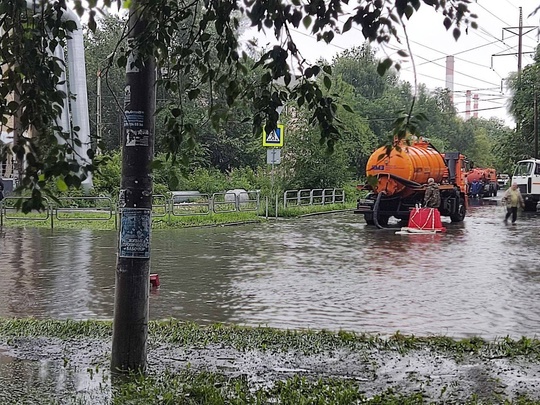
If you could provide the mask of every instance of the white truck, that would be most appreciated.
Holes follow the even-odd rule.
[[[540,159],[531,159],[522,160],[517,162],[511,181],[517,183],[521,193],[525,202],[525,211],[537,211],[537,205],[540,201]]]
[[[510,177],[509,175],[505,173],[502,173],[498,175],[497,176],[498,189],[503,189],[507,187],[509,180],[510,182]]]

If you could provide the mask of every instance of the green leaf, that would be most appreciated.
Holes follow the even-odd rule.
[[[303,20],[303,24],[306,29],[310,27],[312,23],[312,21],[311,16],[307,15],[306,15]]]
[[[164,162],[162,160],[156,159],[157,160],[153,160],[151,164],[151,168],[154,170],[161,169],[164,167]]]
[[[451,19],[448,17],[446,17],[443,22],[443,24],[447,30],[451,27],[452,23]]]
[[[344,33],[348,31],[352,28],[352,24],[353,20],[352,18],[349,18],[345,23],[342,29],[342,33]]]
[[[413,6],[412,8],[409,4],[405,9],[404,12],[407,19],[410,19],[414,11]]]
[[[68,190],[68,187],[65,182],[62,178],[58,178],[56,181],[56,184],[59,191],[64,192]]]
[[[332,85],[332,82],[329,76],[325,76],[323,80],[325,86],[327,90],[331,90],[330,89]]]
[[[377,67],[377,71],[380,76],[383,76],[388,70],[392,65],[393,62],[392,61],[390,58],[386,58],[386,59],[379,63]]]

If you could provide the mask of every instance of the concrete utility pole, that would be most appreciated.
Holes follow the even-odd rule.
[[[134,52],[127,60],[122,147],[122,176],[119,200],[120,212],[120,228],[118,250],[113,328],[111,368],[113,372],[142,371],[146,370],[149,309],[149,287],[152,188],[151,163],[153,158],[155,122],[155,84],[156,80],[155,61],[152,55],[146,55],[142,61],[137,52],[137,43],[148,22],[149,16],[145,15],[140,1],[132,0],[130,8],[129,24],[130,32],[128,39],[134,43]]]

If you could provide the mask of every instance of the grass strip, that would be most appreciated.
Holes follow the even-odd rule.
[[[360,334],[344,331],[335,332],[323,330],[283,330],[265,327],[252,327],[218,324],[203,326],[190,322],[171,319],[160,321],[150,321],[149,326],[149,337],[152,341],[182,346],[203,347],[215,344],[225,345],[240,351],[257,350],[285,351],[292,350],[306,355],[317,354],[342,349],[354,351],[373,350],[396,352],[402,354],[415,350],[428,350],[442,353],[453,354],[454,358],[472,354],[488,359],[527,356],[532,359],[540,360],[540,339],[524,337],[517,340],[507,337],[498,338],[492,341],[488,341],[475,337],[463,339],[455,339],[444,336],[422,337],[402,335],[398,332],[388,338],[377,335]],[[8,319],[0,319],[0,338],[25,337],[47,337],[63,339],[92,338],[109,339],[112,335],[112,321],[88,320],[84,321],[64,320]]]

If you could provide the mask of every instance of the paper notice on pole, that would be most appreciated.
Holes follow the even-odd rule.
[[[149,131],[146,129],[126,129],[125,132],[126,136],[126,140],[125,147],[134,146],[149,146]]]
[[[121,217],[119,241],[119,257],[126,258],[150,258],[150,240],[151,218],[151,210],[144,208],[121,208]]]

